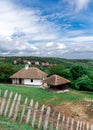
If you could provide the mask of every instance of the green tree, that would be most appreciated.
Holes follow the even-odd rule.
[[[87,75],[88,72],[86,68],[81,65],[75,64],[76,65],[72,65],[70,69],[70,70],[73,80],[77,80],[78,78],[84,76],[82,75]]]
[[[10,82],[10,78],[9,78],[11,75],[19,70],[20,69],[8,63],[6,63],[0,62],[0,82],[5,83],[9,83]]]
[[[49,67],[49,75],[57,74],[58,75],[62,76],[62,74],[65,68],[63,65],[53,65]]]
[[[93,92],[93,84],[91,80],[87,75],[83,75],[83,76],[78,78],[75,82],[75,88],[79,90],[91,91],[92,90]]]
[[[69,69],[64,67],[63,65],[52,65],[51,67],[50,65],[49,71],[49,75],[51,75],[56,74],[61,76],[70,80],[72,79],[71,73]]]

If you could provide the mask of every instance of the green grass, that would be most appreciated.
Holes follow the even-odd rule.
[[[24,102],[24,99],[27,97],[30,99],[28,100],[33,99],[34,99],[35,103],[36,101],[40,101],[39,102],[40,105],[45,104],[56,105],[60,105],[64,102],[71,102],[76,103],[82,101],[86,100],[84,99],[86,98],[90,100],[93,100],[93,92],[86,92],[71,90],[69,92],[65,93],[61,93],[59,94],[51,92],[46,91],[40,88],[27,87],[21,86],[8,85],[4,84],[0,84],[0,88],[2,91],[2,97],[4,92],[6,89],[10,92],[11,91],[13,91],[15,94],[16,92],[22,95],[22,102]]]
[[[1,95],[3,98],[3,95],[6,89],[10,92],[12,91],[15,93],[13,94],[18,93],[22,95],[21,102],[23,103],[26,97],[30,98],[29,99],[29,103],[31,99],[34,99],[34,102],[39,101],[39,106],[44,105],[42,104],[46,104],[48,106],[59,106],[57,105],[63,106],[64,103],[74,103],[76,104],[80,102],[86,100],[84,99],[92,100],[93,102],[93,92],[76,91],[71,89],[70,91],[66,93],[62,93],[58,94],[57,93],[49,92],[40,88],[27,87],[21,86],[17,86],[5,84],[0,84],[0,88],[2,91],[2,95]],[[18,122],[14,123],[5,118],[5,119],[0,117],[0,130],[35,130],[30,128],[30,125],[22,124]]]
[[[18,122],[14,123],[10,121],[8,120],[10,119],[0,117],[0,130],[35,130],[33,129],[29,126],[25,124],[22,124]]]

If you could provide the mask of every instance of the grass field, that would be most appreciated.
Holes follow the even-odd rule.
[[[39,101],[39,106],[43,105],[41,104],[46,104],[47,106],[51,106],[51,107],[59,112],[60,110],[60,112],[64,111],[67,115],[71,114],[72,111],[72,115],[80,117],[82,120],[89,121],[93,122],[91,118],[91,114],[87,113],[85,107],[80,104],[81,102],[88,101],[93,101],[93,92],[85,92],[81,91],[69,90],[69,92],[63,93],[58,94],[58,93],[49,92],[40,88],[27,87],[21,86],[17,86],[5,84],[0,84],[0,88],[2,91],[2,96],[4,92],[6,89],[10,92],[11,91],[13,91],[15,94],[16,92],[22,95],[22,102],[21,100],[22,104],[27,96],[30,102],[30,99],[34,99],[34,102]]]
[[[0,84],[0,88],[2,91],[2,95],[3,93],[6,89],[10,92],[11,91],[13,91],[15,94],[16,92],[22,95],[22,99],[24,102],[25,97],[28,97],[29,99],[33,98],[36,101],[40,101],[38,102],[42,105],[43,104],[58,105],[62,104],[62,102],[70,102],[75,103],[86,100],[93,100],[93,92],[85,92],[81,91],[69,90],[69,92],[63,93],[54,93],[46,91],[40,88],[29,87],[19,86],[10,85],[6,84],[8,85],[4,84]]]
[[[1,118],[0,116],[0,130],[35,130],[30,127],[30,126],[23,124],[17,123],[19,122],[14,123],[10,121],[6,118]]]

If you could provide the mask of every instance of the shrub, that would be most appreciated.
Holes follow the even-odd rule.
[[[81,65],[75,64],[77,65],[72,65],[70,69],[72,76],[73,80],[77,80],[78,78],[84,76],[82,75],[87,75],[88,72],[86,68],[85,68]]]
[[[92,90],[93,92],[93,85],[91,80],[87,75],[83,75],[83,76],[78,78],[74,83],[74,87],[79,90],[91,91]]]

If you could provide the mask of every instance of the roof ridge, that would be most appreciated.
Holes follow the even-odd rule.
[[[57,84],[57,75],[55,75],[55,84]]]

